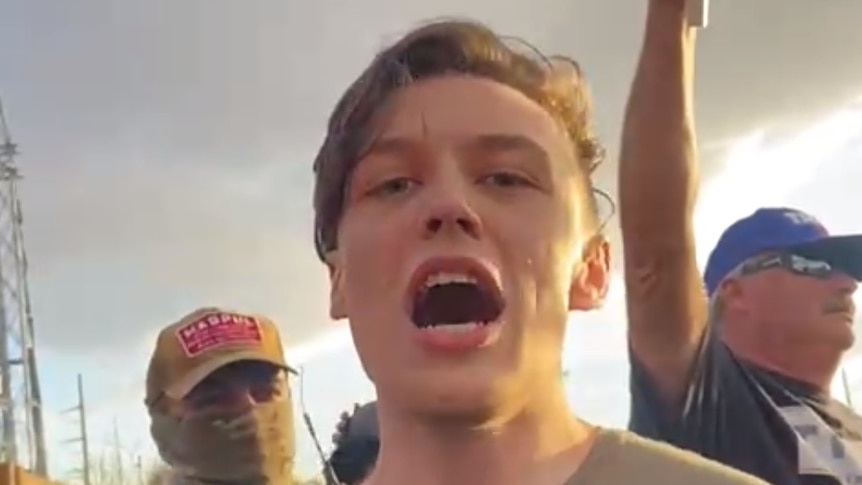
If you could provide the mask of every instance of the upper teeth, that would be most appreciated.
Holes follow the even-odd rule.
[[[441,272],[431,274],[427,277],[424,283],[424,288],[430,288],[437,285],[456,283],[469,283],[476,284],[477,280],[473,277],[465,273]]]

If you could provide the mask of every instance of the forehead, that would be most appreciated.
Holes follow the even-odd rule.
[[[478,137],[508,135],[530,139],[552,154],[571,150],[571,144],[565,131],[560,123],[556,122],[546,110],[525,95],[513,88],[489,79],[459,75],[452,75],[420,81],[399,91],[389,101],[380,132],[381,136],[423,140],[432,143],[454,143],[472,140]]]

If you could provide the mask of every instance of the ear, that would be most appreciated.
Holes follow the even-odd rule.
[[[745,310],[744,288],[736,278],[730,277],[721,282],[712,299],[720,300],[721,311],[722,315],[718,315],[719,318],[730,309],[734,314]],[[711,318],[716,315],[710,315]]]
[[[344,293],[344,272],[337,249],[326,254],[326,265],[329,271],[330,283],[330,317],[334,320],[340,320],[347,317],[346,301]]]
[[[569,311],[577,310],[584,311],[592,310],[601,307],[607,294],[610,280],[610,253],[609,242],[601,235],[597,235],[585,246],[583,254],[573,273],[569,296]]]

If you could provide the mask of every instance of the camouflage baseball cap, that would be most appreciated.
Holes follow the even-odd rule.
[[[181,399],[212,372],[230,363],[245,360],[263,361],[282,367],[292,373],[297,374],[286,362],[279,332],[275,324],[266,317],[236,312],[215,307],[198,309],[163,329],[158,335],[155,348],[148,366],[145,403],[150,405],[163,394],[175,399]]]

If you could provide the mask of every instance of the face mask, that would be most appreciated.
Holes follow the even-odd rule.
[[[294,442],[291,408],[288,402],[281,400],[256,405],[250,410],[241,414],[210,412],[179,418],[151,412],[152,421],[151,432],[162,457],[173,469],[173,484],[197,484],[215,481],[251,485],[290,485],[292,481]]]

